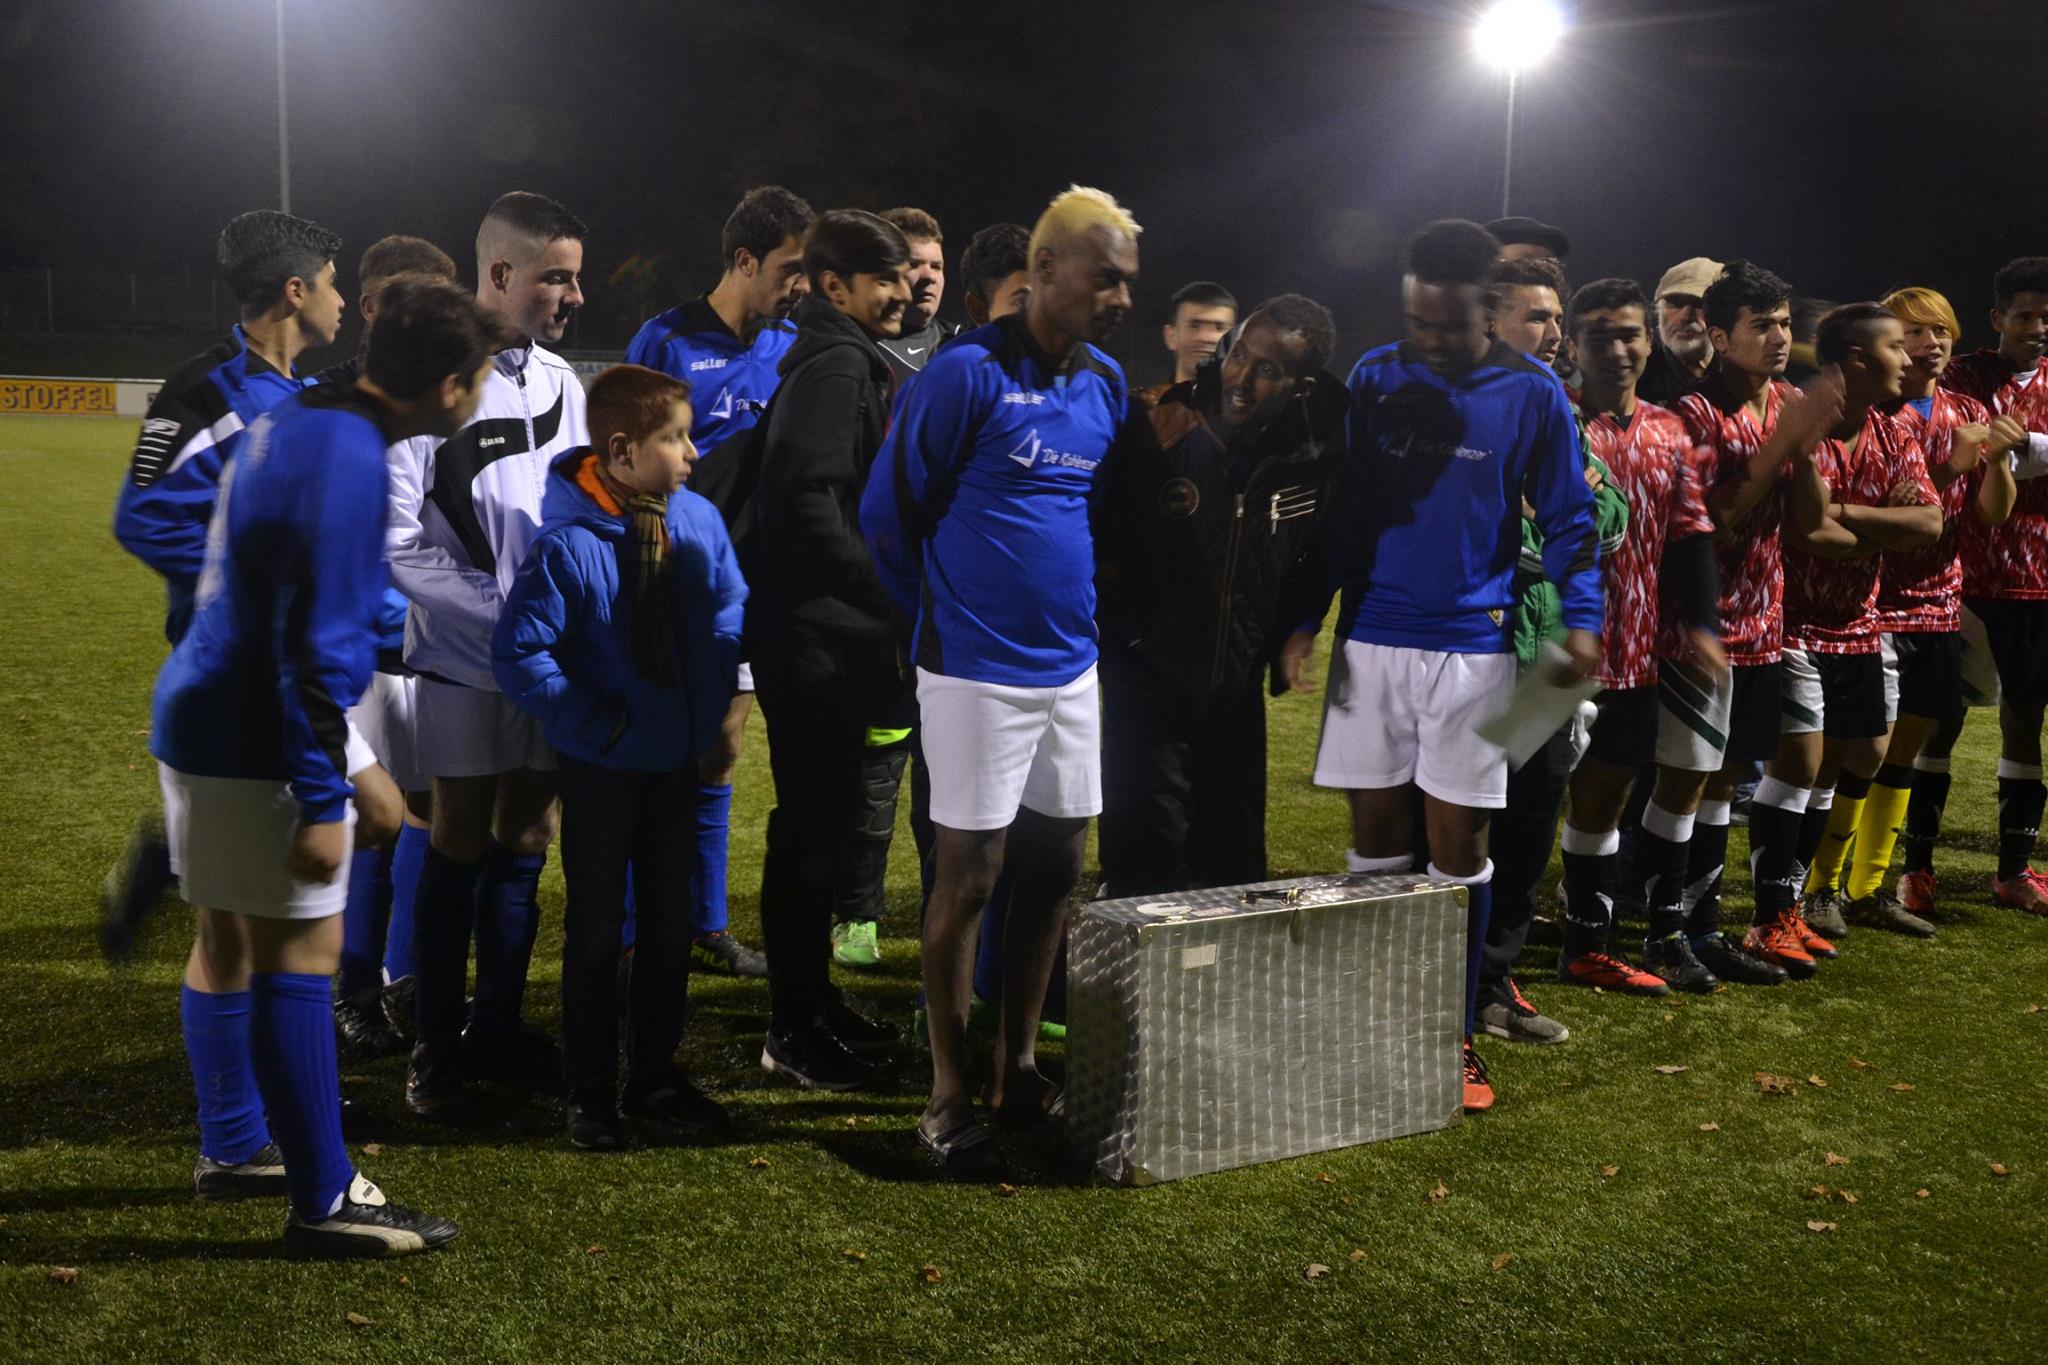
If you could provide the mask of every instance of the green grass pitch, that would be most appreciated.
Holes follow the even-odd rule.
[[[348,1092],[394,1118],[360,1167],[402,1200],[458,1218],[464,1235],[447,1253],[379,1264],[303,1265],[278,1259],[279,1205],[199,1206],[189,1195],[195,1135],[176,1004],[189,917],[167,906],[127,972],[109,973],[93,941],[94,892],[133,818],[158,800],[146,742],[149,687],[162,655],[159,586],[107,534],[132,422],[11,417],[0,427],[0,1232],[0,1360],[1125,1361],[1695,1359],[2042,1359],[2048,1352],[2048,1149],[2041,1137],[2048,1039],[2042,924],[1994,907],[1987,896],[1995,726],[1978,714],[1959,752],[1944,882],[1957,919],[1924,945],[1860,930],[1814,983],[1649,1002],[1545,984],[1541,963],[1526,964],[1530,995],[1574,1029],[1561,1048],[1486,1047],[1503,1100],[1495,1112],[1443,1133],[1134,1191],[1045,1179],[1005,1193],[932,1181],[911,1146],[919,1075],[907,1064],[899,1094],[815,1097],[768,1084],[755,1063],[767,1004],[762,984],[698,978],[685,1059],[742,1117],[741,1141],[594,1157],[567,1149],[553,1100],[498,1091],[474,1127],[444,1132],[398,1119],[401,1063],[389,1060],[345,1075]],[[1272,703],[1272,849],[1276,871],[1338,867],[1345,839],[1339,799],[1308,784],[1318,702],[1291,697]],[[738,785],[732,856],[734,927],[757,943],[756,891],[769,785],[758,726]],[[856,998],[901,1024],[915,992],[913,872],[898,859],[881,974],[846,981]],[[561,879],[551,865],[528,1013],[556,1023]],[[1795,1096],[1760,1095],[1759,1070],[1798,1078]]]

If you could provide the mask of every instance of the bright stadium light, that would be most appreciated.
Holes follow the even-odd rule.
[[[1473,47],[1481,62],[1512,74],[1539,64],[1554,49],[1564,30],[1564,18],[1558,6],[1550,0],[1498,0],[1479,16],[1473,31]]]
[[[1564,15],[1554,0],[1496,0],[1476,21],[1472,36],[1474,52],[1481,62],[1507,74],[1507,109],[1501,216],[1510,214],[1515,107],[1519,73],[1540,64],[1554,50],[1565,29]]]

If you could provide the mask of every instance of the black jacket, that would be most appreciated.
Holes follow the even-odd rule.
[[[1334,376],[1322,374],[1307,399],[1287,405],[1250,451],[1229,450],[1218,422],[1220,375],[1212,361],[1190,382],[1170,386],[1130,429],[1112,460],[1096,511],[1101,672],[1107,683],[1139,691],[1180,712],[1196,713],[1221,697],[1253,685],[1302,617],[1315,611],[1324,595],[1314,530],[1341,452],[1346,390]]]
[[[881,445],[892,393],[891,370],[881,350],[861,327],[822,298],[809,297],[794,312],[799,334],[779,365],[780,382],[767,414],[753,508],[757,521],[745,570],[749,581],[748,628],[750,636],[792,620],[840,636],[875,640],[893,633],[896,615],[860,529],[857,511],[870,467]]]

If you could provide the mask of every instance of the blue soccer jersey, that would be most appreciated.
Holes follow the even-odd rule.
[[[917,623],[914,650],[918,666],[934,673],[1002,685],[1062,686],[1084,673],[1096,660],[1094,553],[1089,519],[1091,495],[1129,409],[1125,378],[1115,362],[1092,346],[1079,346],[1058,366],[1033,342],[1020,315],[965,333],[944,348],[902,392],[892,428],[870,472],[860,514],[882,578],[900,609]]]
[[[692,441],[704,454],[754,427],[779,384],[778,366],[795,339],[795,327],[784,319],[767,322],[750,344],[741,341],[710,306],[707,295],[666,311],[645,322],[626,350],[625,361],[664,372],[692,385]]]
[[[346,761],[347,709],[363,694],[372,673],[384,615],[384,543],[387,508],[386,443],[371,408],[352,388],[320,386],[257,418],[225,472],[196,593],[193,623],[160,672],[155,691],[151,752],[168,766],[187,775],[288,781],[304,823],[340,820],[351,793]]]
[[[1362,356],[1351,374],[1347,445],[1335,506],[1326,521],[1327,558],[1342,599],[1338,633],[1354,641],[1459,653],[1511,652],[1515,572],[1521,549],[1522,502],[1526,496],[1543,537],[1544,575],[1559,586],[1564,627],[1599,631],[1603,605],[1592,497],[1567,393],[1552,371],[1498,341],[1476,367],[1453,380],[1437,374],[1404,342]]]
[[[145,417],[117,503],[113,531],[121,544],[165,578],[167,599],[166,635],[175,643],[186,627],[223,465],[255,417],[305,387],[302,380],[280,372],[247,348],[245,332],[237,325],[232,336],[180,367],[160,388]]]

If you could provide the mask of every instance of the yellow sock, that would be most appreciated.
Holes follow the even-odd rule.
[[[1821,890],[1838,887],[1848,852],[1849,841],[1856,835],[1859,817],[1865,803],[1863,795],[1848,795],[1838,784],[1823,837],[1810,869],[1804,892],[1810,896]]]
[[[1897,787],[1880,783],[1872,785],[1858,822],[1846,893],[1850,899],[1859,899],[1873,894],[1883,885],[1910,800],[1910,787]]]

